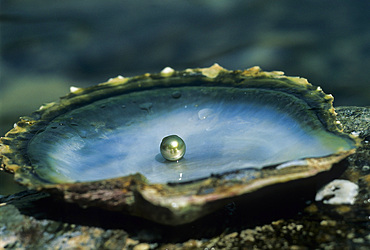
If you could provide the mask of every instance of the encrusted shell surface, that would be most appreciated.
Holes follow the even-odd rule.
[[[88,88],[71,88],[71,93],[64,97],[58,102],[45,105],[29,117],[24,117],[0,140],[1,167],[7,171],[14,173],[16,181],[31,188],[48,191],[69,202],[77,203],[84,207],[93,206],[143,217],[164,224],[176,225],[190,222],[219,209],[232,200],[242,200],[244,195],[272,185],[308,178],[329,170],[355,151],[358,140],[341,132],[341,124],[336,120],[331,95],[327,95],[318,87],[314,87],[303,78],[286,76],[281,72],[263,72],[258,66],[242,71],[229,71],[216,64],[209,68],[189,69],[180,72],[167,67],[160,73],[126,78],[119,76],[99,85]],[[159,145],[161,139],[171,134],[179,135],[186,143],[186,156],[178,162],[167,162],[159,156]]]

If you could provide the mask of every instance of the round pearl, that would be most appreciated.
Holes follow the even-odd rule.
[[[162,139],[162,141],[160,145],[160,150],[161,154],[166,160],[171,161],[177,161],[181,159],[184,155],[186,150],[186,146],[184,142],[179,136],[175,135],[171,135]]]

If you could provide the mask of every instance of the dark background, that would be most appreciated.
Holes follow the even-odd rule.
[[[150,0],[132,1],[107,0],[103,1],[89,0],[76,1],[72,0],[56,1],[36,0],[0,1],[0,34],[1,38],[0,77],[0,134],[4,135],[22,115],[26,115],[37,109],[42,103],[54,101],[68,92],[70,86],[84,87],[97,84],[117,75],[129,76],[151,72],[157,72],[167,66],[180,70],[193,67],[207,67],[216,62],[228,69],[243,69],[257,65],[266,71],[276,70],[283,71],[288,75],[305,77],[313,84],[322,87],[325,92],[333,94],[335,98],[334,106],[350,105],[363,106],[370,105],[370,86],[369,82],[370,58],[370,1],[358,0],[345,1],[333,0],[311,0],[307,1],[287,0],[228,0],[206,1],[192,0],[184,1],[170,0],[154,1]],[[8,194],[16,191],[11,179],[3,173],[0,177],[0,194]]]

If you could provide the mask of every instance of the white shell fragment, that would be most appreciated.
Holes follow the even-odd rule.
[[[79,90],[80,88],[73,86],[70,87],[70,92],[73,93]]]
[[[355,201],[355,197],[357,196],[358,192],[358,185],[347,180],[343,180],[337,179],[338,180],[334,180],[326,185],[320,189],[316,195],[315,200],[318,201],[323,201],[323,203],[327,204],[336,205],[345,204],[349,204],[353,205]]]
[[[110,78],[108,79],[107,83],[112,83],[119,82],[124,79],[126,78],[121,75],[116,76],[118,77]]]
[[[166,67],[161,71],[161,75],[164,76],[170,76],[176,71],[170,67]]]

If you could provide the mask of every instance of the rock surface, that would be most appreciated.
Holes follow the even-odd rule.
[[[356,154],[348,158],[349,165],[339,177],[357,184],[360,188],[354,204],[332,205],[314,201],[315,190],[309,190],[296,196],[287,195],[264,202],[262,207],[246,210],[237,204],[231,203],[222,210],[209,217],[192,224],[179,227],[162,226],[157,224],[115,213],[110,213],[95,209],[82,209],[70,204],[64,204],[54,200],[47,194],[34,191],[27,191],[0,198],[0,248],[35,249],[53,249],[70,248],[89,249],[93,248],[106,249],[207,249],[319,249],[367,249],[370,244],[370,141],[370,108],[354,107],[338,107],[336,110],[345,132],[359,135],[363,140]]]

